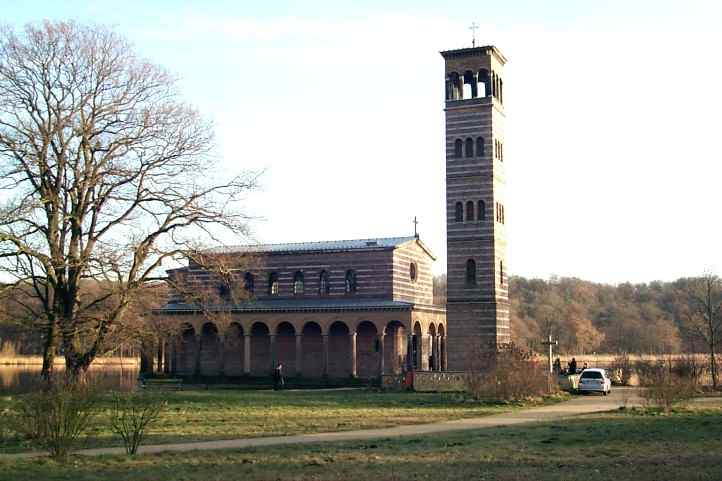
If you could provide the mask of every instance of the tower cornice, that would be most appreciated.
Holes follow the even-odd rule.
[[[507,59],[498,48],[492,45],[484,46],[468,48],[457,49],[442,51],[439,53],[447,60],[452,58],[469,57],[491,55],[495,56],[498,61],[503,65],[507,63]]]

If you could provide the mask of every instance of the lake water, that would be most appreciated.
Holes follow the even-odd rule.
[[[37,386],[40,379],[41,365],[24,365],[20,366],[6,365],[0,365],[0,394],[16,394],[31,391]],[[88,372],[89,379],[95,384],[99,384],[103,389],[124,390],[132,390],[137,386],[138,370],[137,366],[105,365],[90,368]],[[62,366],[59,370],[56,365],[56,372],[62,372]]]

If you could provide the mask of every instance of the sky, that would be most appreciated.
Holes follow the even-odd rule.
[[[444,73],[440,51],[471,46],[470,23],[478,23],[477,43],[496,45],[510,61],[504,69],[505,113],[506,217],[509,273],[529,277],[572,276],[605,283],[643,282],[698,275],[706,271],[722,274],[722,155],[719,113],[722,109],[722,2],[689,0],[462,1],[277,1],[16,1],[4,1],[0,21],[15,28],[47,19],[107,24],[130,40],[138,54],[176,74],[183,97],[215,124],[221,168],[230,175],[247,170],[262,172],[259,189],[249,194],[240,207],[251,216],[254,242],[288,242],[412,235],[415,215],[421,237],[437,256],[435,272],[445,272]],[[227,238],[229,244],[249,241]]]

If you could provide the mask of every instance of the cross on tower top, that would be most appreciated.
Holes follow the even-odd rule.
[[[472,22],[471,26],[469,28],[472,32],[472,47],[475,47],[476,41],[475,35],[476,31],[479,27],[475,22]]]
[[[414,236],[418,238],[417,228],[418,222],[416,216],[415,216],[412,222],[413,222],[414,226]]]

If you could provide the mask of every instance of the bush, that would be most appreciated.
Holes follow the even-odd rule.
[[[22,396],[16,406],[14,429],[32,444],[48,451],[51,457],[61,461],[65,460],[71,452],[75,450],[81,438],[89,428],[96,412],[95,408],[97,398],[90,385],[83,383],[71,383],[67,381],[53,380],[41,390]]]
[[[616,356],[612,362],[612,380],[616,383],[626,386],[630,384],[631,377],[634,371],[634,366],[627,353],[621,353]]]
[[[111,413],[111,426],[114,432],[122,438],[127,454],[135,455],[144,438],[148,426],[157,420],[165,407],[166,403],[150,396],[132,393],[122,393],[115,396],[113,409]]]
[[[641,386],[645,388],[641,394],[648,404],[662,408],[665,413],[669,413],[673,406],[692,398],[696,392],[696,379],[683,375],[673,367],[671,359],[666,362],[639,362],[637,366]]]
[[[475,399],[517,400],[549,394],[558,390],[556,382],[547,371],[544,363],[534,359],[532,353],[512,344],[496,350],[481,352],[477,358],[479,363],[467,372],[466,383],[467,392]]]

